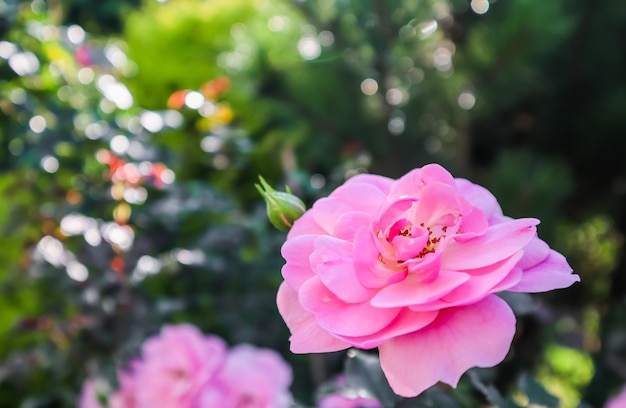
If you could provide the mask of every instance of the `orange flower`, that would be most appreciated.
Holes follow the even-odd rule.
[[[215,100],[218,96],[229,89],[230,83],[229,78],[225,77],[220,77],[216,79],[205,83],[201,86],[200,91],[207,99]]]
[[[178,90],[171,94],[167,102],[167,107],[170,109],[179,109],[183,107],[185,103],[185,99],[186,95],[191,91],[187,90]]]

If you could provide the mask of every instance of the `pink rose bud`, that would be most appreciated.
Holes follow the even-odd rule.
[[[259,178],[262,186],[255,184],[257,189],[267,203],[267,212],[270,222],[278,229],[282,231],[288,231],[292,226],[294,221],[304,214],[306,208],[303,202],[297,197],[291,194],[289,187],[286,187],[286,192],[281,192],[274,190],[260,175]]]

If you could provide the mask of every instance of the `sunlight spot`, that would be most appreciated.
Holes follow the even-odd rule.
[[[91,219],[81,214],[73,213],[67,215],[63,217],[60,223],[60,229],[62,234],[66,236],[72,236],[82,234],[90,223]]]
[[[474,94],[468,91],[463,91],[459,96],[457,101],[460,107],[465,110],[469,110],[473,108],[475,104],[476,100]]]
[[[309,36],[303,36],[298,42],[297,48],[302,58],[306,60],[313,60],[317,58],[321,55],[321,47],[319,41],[315,37]]]
[[[126,110],[133,106],[133,98],[126,86],[116,81],[114,77],[108,73],[98,78],[96,85],[103,96],[115,104],[119,109]]]
[[[38,71],[40,66],[39,61],[34,53],[30,52],[19,52],[11,55],[8,60],[9,65],[12,70],[18,75],[23,76],[33,74]]]
[[[90,68],[88,67],[84,67],[79,70],[77,76],[78,79],[81,84],[88,84],[92,82],[93,82],[95,75],[94,71]]]
[[[435,20],[431,20],[431,21],[425,23],[419,24],[418,28],[423,38],[431,35],[432,34],[437,30],[438,26],[437,22]]]
[[[334,43],[335,37],[334,39],[334,35],[331,31],[325,30],[319,33],[318,37],[319,43],[323,46],[327,47],[332,45]]]
[[[170,184],[174,182],[175,180],[175,173],[170,169],[165,169],[161,172],[160,177],[161,181],[166,184]]]
[[[91,123],[86,126],[84,130],[86,137],[92,140],[96,140],[100,138],[105,135],[109,131],[107,122],[97,122],[95,123]]]
[[[174,110],[168,110],[163,114],[163,118],[165,125],[172,128],[176,128],[180,127],[183,123],[184,119],[183,115],[179,112]]]
[[[39,115],[37,115],[32,117],[29,121],[29,127],[33,132],[38,133],[42,133],[46,128],[47,124],[46,120],[43,116]]]
[[[47,155],[48,156],[44,156],[41,160],[41,166],[46,172],[51,173],[55,173],[59,168],[59,163],[57,159],[55,157]]]
[[[118,247],[123,250],[127,250],[131,248],[134,238],[134,233],[131,227],[127,225],[120,225],[114,222],[112,222],[105,225],[102,232],[103,237]]]
[[[85,40],[86,36],[86,34],[83,28],[77,25],[71,25],[67,30],[67,34],[68,40],[72,43],[76,45],[80,44]]]
[[[59,266],[63,264],[66,260],[66,256],[64,248],[62,243],[57,239],[50,236],[46,236],[41,239],[37,245],[36,249],[43,257],[46,261],[55,266]]]
[[[217,105],[209,101],[208,101],[203,104],[203,105],[198,111],[201,116],[206,117],[210,117],[214,115],[217,111]]]
[[[396,88],[390,88],[386,93],[385,98],[387,102],[391,105],[398,105],[402,103],[404,97],[403,93],[400,89]]]
[[[156,274],[161,270],[162,264],[160,260],[151,256],[147,255],[143,255],[138,261],[137,265],[137,269],[147,274],[151,275]]]
[[[83,237],[88,244],[93,247],[97,246],[102,242],[102,238],[97,226],[93,226],[85,230]]]
[[[204,137],[201,141],[201,146],[202,150],[208,153],[214,153],[218,151],[219,151],[222,146],[222,142],[220,138],[216,136],[212,135],[211,135]]]
[[[4,59],[8,59],[14,54],[18,51],[18,49],[13,43],[5,41],[0,41],[0,57]]]
[[[110,147],[113,152],[119,155],[125,154],[128,150],[130,145],[129,139],[123,135],[116,135],[111,139],[110,143]]]
[[[110,61],[112,65],[118,68],[122,67],[126,64],[128,60],[126,55],[120,48],[115,45],[109,45],[105,47],[104,51],[106,58]]]
[[[205,260],[205,254],[199,249],[190,250],[184,249],[180,249],[175,251],[175,259],[180,263],[186,265],[191,265],[203,263]]]
[[[230,160],[227,155],[222,154],[218,154],[214,157],[213,161],[213,165],[216,169],[221,170],[226,169],[230,164]]]
[[[9,100],[10,98],[11,102],[17,105],[20,105],[25,103],[27,99],[27,95],[24,89],[22,88],[14,88],[9,95]]]
[[[405,120],[403,115],[399,114],[394,114],[390,119],[388,123],[388,131],[393,135],[399,135],[403,133],[405,129]]]
[[[202,107],[205,101],[205,100],[204,96],[200,93],[195,91],[189,91],[185,96],[185,100],[184,98],[185,105],[191,109],[197,110],[198,109]]]
[[[315,189],[319,189],[323,188],[326,184],[326,180],[325,178],[322,174],[316,173],[317,174],[313,174],[310,178],[310,181],[311,187]]]
[[[436,69],[443,72],[448,71],[452,68],[452,56],[451,51],[447,49],[442,47],[438,47],[433,54],[433,62]]]
[[[377,81],[371,78],[367,78],[361,82],[361,91],[366,95],[374,95],[378,90],[378,85]]]
[[[89,273],[86,267],[82,264],[75,260],[69,262],[66,267],[66,271],[68,276],[75,281],[79,282],[83,282],[89,277]]]
[[[134,188],[126,188],[123,194],[123,197],[125,201],[131,204],[143,204],[147,198],[148,194],[146,189],[142,187]]]
[[[487,0],[472,0],[470,4],[470,6],[475,13],[480,15],[484,14],[488,11],[489,7],[489,1]]]
[[[151,111],[147,111],[142,113],[140,118],[140,122],[143,127],[148,131],[152,133],[155,133],[163,129],[164,123],[162,116],[157,113]]]
[[[278,15],[271,17],[268,21],[268,27],[271,31],[276,32],[284,31],[287,27],[289,21],[287,17],[283,16],[279,16]]]

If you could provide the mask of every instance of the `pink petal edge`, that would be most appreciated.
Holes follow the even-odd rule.
[[[283,282],[278,289],[277,300],[277,304],[279,312],[285,321],[292,334],[290,338],[290,350],[294,353],[302,354],[307,353],[332,352],[346,349],[350,347],[349,344],[331,335],[317,324],[315,316],[310,313],[305,311],[300,305],[297,295],[287,284]]]
[[[501,299],[494,295],[490,295],[476,304],[443,310],[433,323],[421,330],[389,340],[379,346],[381,366],[394,392],[400,396],[409,397],[417,396],[440,380],[455,387],[463,373],[473,367],[490,367],[499,363],[507,356],[515,331],[515,318],[509,306]]]

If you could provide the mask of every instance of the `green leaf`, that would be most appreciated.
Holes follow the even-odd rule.
[[[542,405],[548,407],[559,407],[560,403],[559,399],[551,394],[537,381],[528,374],[524,374],[519,378],[518,385],[520,390],[526,394],[529,400],[529,403],[533,404]]]
[[[348,351],[348,357],[346,361],[345,368],[346,384],[351,388],[357,391],[361,395],[376,399],[382,403],[384,407],[393,407],[401,398],[395,394],[389,385],[385,376],[381,368],[378,356],[353,349]]]

